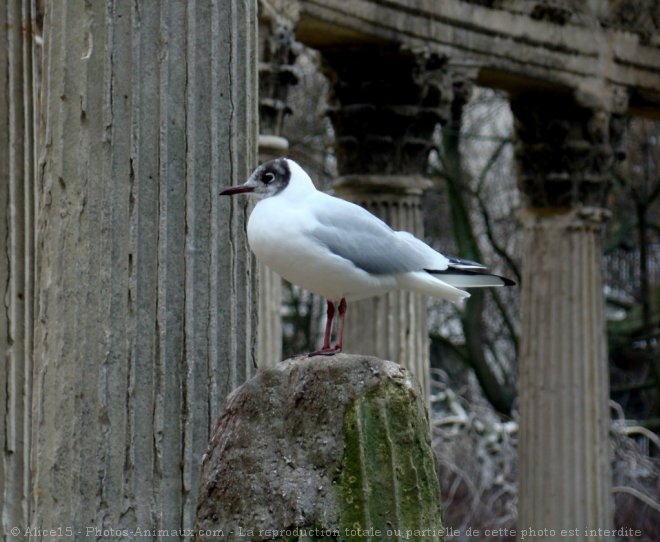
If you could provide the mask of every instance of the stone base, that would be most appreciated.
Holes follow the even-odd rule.
[[[197,513],[197,527],[209,533],[208,539],[235,540],[260,540],[264,539],[309,540],[326,537],[335,540],[367,540],[404,539],[407,530],[428,529],[427,541],[444,541],[435,458],[431,446],[427,414],[418,385],[407,370],[392,362],[370,357],[341,354],[331,357],[299,357],[280,362],[273,368],[263,371],[238,389],[230,396],[212,434],[208,451],[203,461],[201,487]],[[358,534],[357,529],[373,532],[371,538]],[[393,530],[405,533],[398,537]]]

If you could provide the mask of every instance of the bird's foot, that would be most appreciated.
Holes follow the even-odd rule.
[[[322,348],[322,349],[308,353],[308,357],[321,356],[331,356],[341,352],[343,350],[339,345],[334,347]]]

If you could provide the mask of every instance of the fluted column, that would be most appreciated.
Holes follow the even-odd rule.
[[[39,86],[40,46],[41,35],[35,2],[28,0],[9,0],[0,4],[0,129],[0,256],[0,297],[2,301],[0,313],[0,472],[0,540],[9,539],[11,528],[28,525],[30,500],[30,463],[32,375],[32,343],[34,288],[34,245],[36,138],[38,124],[37,99]],[[11,536],[12,541],[24,538]]]
[[[299,3],[291,0],[259,0],[259,118],[260,123],[259,148],[259,163],[288,155],[288,139],[282,136],[284,120],[290,111],[287,101],[289,87],[298,82],[298,74],[294,63],[296,59],[294,25],[299,15]],[[282,359],[282,327],[281,316],[282,294],[282,278],[263,264],[258,264],[259,288],[259,314],[257,359],[260,368],[271,366]]]
[[[258,312],[259,316],[257,350],[257,364],[259,368],[270,367],[282,359],[282,322],[281,318],[282,298],[282,278],[262,263],[257,263],[257,268],[259,284]]]
[[[338,195],[362,205],[396,229],[406,230],[423,238],[421,199],[423,192],[431,183],[423,178],[432,144],[432,134],[437,124],[447,119],[453,91],[445,58],[424,51],[390,47],[373,48],[366,46],[359,49],[323,51],[324,66],[332,83],[330,115],[335,131],[335,148],[340,176],[333,185]],[[344,346],[347,352],[373,355],[396,361],[409,368],[418,379],[427,398],[429,391],[429,345],[426,324],[426,299],[422,296],[405,291],[349,304]]]
[[[520,439],[519,444],[519,540],[527,528],[525,540],[546,541],[568,536],[561,530],[578,529],[571,540],[609,540],[603,535],[591,536],[590,529],[609,529],[612,524],[609,453],[608,364],[601,271],[602,260],[601,235],[607,213],[603,208],[608,188],[610,171],[621,134],[619,118],[602,108],[588,107],[567,96],[526,96],[513,101],[512,106],[516,121],[517,141],[516,154],[520,171],[519,182],[528,204],[523,216],[524,239],[521,313],[521,350],[519,364]]]
[[[539,215],[530,210],[524,218],[525,243],[521,313],[522,339],[519,380],[519,400],[521,417],[519,459],[520,478],[519,527],[556,530],[557,534],[529,536],[533,540],[549,540],[559,537],[560,529],[581,529],[577,540],[604,540],[608,538],[585,536],[583,528],[608,528],[612,524],[610,497],[608,379],[602,283],[600,277],[602,255],[601,236],[605,214],[602,209],[583,207]]]
[[[70,2],[45,2],[44,35],[44,68],[36,224],[36,258],[31,489],[32,508],[30,525],[38,529],[73,529],[73,538],[131,538],[136,529],[176,531],[192,529],[199,478],[199,466],[215,417],[229,392],[254,374],[256,301],[254,291],[255,274],[245,235],[246,204],[218,198],[219,186],[244,180],[256,163],[257,124],[256,7],[252,0],[177,2]]]

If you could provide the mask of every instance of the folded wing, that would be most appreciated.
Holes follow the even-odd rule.
[[[333,205],[315,214],[316,223],[308,233],[319,243],[325,246],[330,252],[351,262],[357,267],[369,273],[377,275],[422,271],[427,268],[439,270],[447,270],[449,262],[447,258],[407,232],[396,232],[385,223],[362,208],[348,202],[342,202],[346,205]]]

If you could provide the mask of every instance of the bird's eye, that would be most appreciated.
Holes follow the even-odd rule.
[[[263,176],[262,178],[264,183],[268,184],[269,183],[273,181],[275,177],[273,173],[269,172],[266,172]]]

